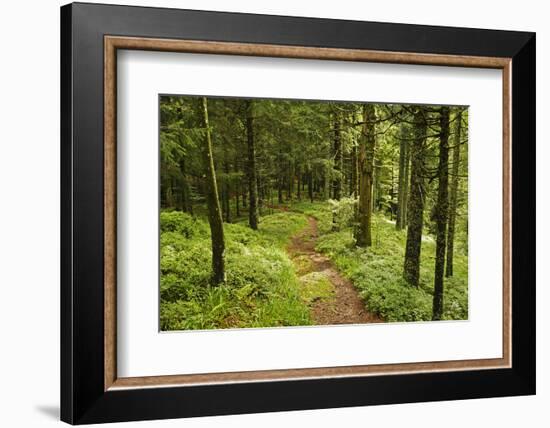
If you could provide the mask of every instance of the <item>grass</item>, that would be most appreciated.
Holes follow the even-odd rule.
[[[253,231],[243,224],[225,224],[226,248],[226,283],[220,286],[209,287],[211,267],[210,234],[207,221],[181,212],[161,212],[161,293],[160,314],[162,330],[177,330],[310,325],[311,321],[308,308],[302,295],[292,261],[288,257],[284,248],[290,237],[307,224],[307,220],[303,215],[294,213],[278,213],[262,217],[259,231]]]
[[[335,293],[334,285],[331,282],[323,272],[315,272],[315,271],[304,275],[299,278],[300,286],[300,295],[302,300],[308,305],[309,305],[318,300],[329,300],[333,298]]]

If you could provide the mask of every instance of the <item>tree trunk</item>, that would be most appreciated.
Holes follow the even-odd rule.
[[[349,194],[355,198],[357,198],[358,194],[358,176],[357,147],[355,144],[352,149],[351,156],[350,186]]]
[[[253,101],[249,100],[246,103],[246,122],[247,144],[248,162],[247,167],[247,171],[249,191],[249,226],[254,230],[258,230],[258,216],[257,197],[258,193],[257,186],[256,170],[255,149],[254,126],[254,106]]]
[[[308,184],[307,182],[308,188],[308,195],[310,199],[310,200],[313,204],[314,197],[313,188],[313,171],[310,169],[308,173]]]
[[[192,215],[193,211],[191,199],[190,194],[190,187],[188,181],[185,163],[185,157],[182,157],[179,162],[182,179],[182,207],[184,211]]]
[[[414,138],[410,143],[411,167],[410,190],[407,209],[408,213],[408,225],[404,264],[404,277],[407,282],[414,286],[418,286],[419,282],[420,259],[421,249],[421,242],[423,226],[424,197],[424,143],[426,136],[426,130],[427,126],[423,107],[416,107],[414,115]]]
[[[292,160],[289,160],[288,165],[288,171],[287,177],[288,181],[287,186],[287,198],[289,202],[292,201],[293,185],[294,178],[293,175],[293,167]]]
[[[231,223],[230,195],[231,190],[229,181],[230,171],[229,163],[227,159],[227,142],[224,141],[224,159],[223,166],[225,175],[224,180],[224,192],[223,190],[224,202],[225,220],[227,223]]]
[[[325,165],[324,171],[323,186],[322,190],[323,194],[323,199],[328,199],[331,197],[332,181],[332,170],[331,166],[327,163]],[[321,193],[321,191],[318,192]]]
[[[231,216],[230,199],[230,193],[229,186],[230,185],[226,184],[225,193],[225,206],[226,204],[225,211],[225,221],[230,224],[232,220]]]
[[[380,192],[380,182],[381,166],[379,162],[375,158],[374,161],[373,179],[374,183],[373,186],[372,209],[374,211],[378,211],[379,206]]]
[[[404,173],[404,191],[403,195],[402,216],[402,220],[403,228],[406,228],[408,224],[408,206],[409,192],[410,170],[410,141],[411,140],[407,139],[406,144],[405,168]],[[407,137],[411,134],[407,131]]]
[[[235,192],[235,200],[236,216],[237,218],[240,217],[240,207],[239,202],[240,204],[239,197],[239,191]]]
[[[395,177],[394,170],[394,165],[392,161],[391,168],[391,177],[390,188],[390,192],[389,196],[390,196],[389,202],[390,214],[390,220],[393,220],[394,210],[393,208],[395,203],[394,200],[394,196],[395,196],[394,192],[395,186],[394,181]]]
[[[256,179],[257,187],[257,202],[258,220],[262,213],[263,201],[264,191],[263,193],[262,180],[261,173],[258,167],[257,168],[257,175],[256,173],[257,181]],[[257,159],[256,161],[256,166],[257,164]]]
[[[172,185],[171,180],[172,179],[168,180],[168,184],[166,188],[165,201],[165,206],[169,208],[172,208],[174,205],[173,198]]]
[[[435,210],[436,234],[436,251],[433,300],[433,320],[441,320],[443,313],[444,283],[444,273],[446,242],[446,235],[448,211],[448,153],[449,149],[448,145],[449,131],[449,107],[441,107],[440,116],[440,135],[439,154],[438,177],[438,192]]]
[[[364,118],[363,136],[359,151],[358,159],[359,163],[359,204],[358,209],[359,223],[357,232],[356,241],[356,246],[366,247],[372,245],[371,230],[373,182],[374,157],[375,151],[375,122],[376,118],[374,105],[370,104],[365,104],[363,108]]]
[[[211,282],[215,285],[219,284],[225,281],[225,248],[223,222],[220,208],[217,184],[213,158],[212,153],[212,147],[208,116],[207,101],[205,97],[198,98],[198,106],[201,118],[202,126],[205,132],[205,137],[201,148],[205,167],[206,181],[205,186],[208,211],[208,218],[211,232],[212,254],[212,268],[213,272]]]
[[[296,167],[297,187],[297,200],[300,201],[301,201],[301,190],[302,184],[301,186],[302,180],[302,178],[300,165],[297,165]]]
[[[461,131],[462,113],[460,110],[455,117],[456,124],[455,129],[454,144],[452,154],[452,177],[450,201],[447,238],[446,273],[446,277],[453,277],[454,240],[457,205],[457,199],[459,179],[460,150],[461,144]]]
[[[240,180],[239,175],[235,174],[235,204],[236,218],[240,217],[240,203],[239,199],[240,191]],[[239,173],[239,166],[237,158],[235,158],[234,165],[234,169],[235,173]]]
[[[278,204],[283,204],[284,200],[283,199],[283,178],[282,180],[283,174],[282,153],[282,148],[279,144],[279,150],[277,160],[277,186],[278,200]]]
[[[340,126],[340,115],[336,111],[333,116],[334,123],[333,124],[333,134],[334,144],[333,148],[334,162],[334,169],[336,177],[334,177],[333,182],[333,199],[337,200],[341,200],[342,184],[342,168],[343,154],[341,137]]]
[[[399,162],[398,193],[397,209],[396,228],[398,230],[402,230],[405,226],[404,212],[405,198],[406,167],[405,167],[407,156],[407,148],[406,131],[405,124],[401,124],[400,135],[401,140],[400,141]]]

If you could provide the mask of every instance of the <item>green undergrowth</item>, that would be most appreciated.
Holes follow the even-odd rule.
[[[332,216],[330,204],[328,201],[317,201],[312,203],[308,201],[303,201],[301,202],[296,202],[289,206],[289,210],[307,215],[316,219],[319,233],[321,234],[325,234],[331,231],[332,225]]]
[[[211,329],[309,325],[311,321],[308,309],[301,294],[294,266],[284,249],[291,236],[308,224],[305,216],[297,213],[277,213],[262,217],[259,231],[254,231],[243,224],[225,224],[226,256],[226,283],[215,287],[209,286],[211,271],[211,248],[209,227],[207,221],[178,211],[161,212],[161,255],[160,316],[161,330]]]
[[[376,215],[373,219],[373,246],[368,248],[356,248],[354,244],[351,228],[323,235],[318,242],[317,249],[330,257],[342,273],[352,281],[365,301],[369,310],[379,315],[386,321],[426,321],[432,319],[432,307],[435,253],[435,242],[429,237],[424,238],[422,244],[420,271],[420,283],[418,288],[408,285],[402,277],[406,231],[397,231],[393,222],[387,221],[384,217]],[[443,318],[449,320],[463,320],[468,318],[468,291],[467,256],[456,251],[454,263],[454,277],[445,279],[444,314]]]
[[[321,300],[329,300],[333,298],[335,293],[334,286],[323,272],[317,272],[313,271],[298,278],[301,285],[300,290],[301,300],[308,305],[310,305],[316,301]]]

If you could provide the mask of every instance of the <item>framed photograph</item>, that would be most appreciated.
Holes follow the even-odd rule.
[[[61,420],[77,424],[535,394],[535,37],[533,33],[75,3],[61,7],[61,250]]]

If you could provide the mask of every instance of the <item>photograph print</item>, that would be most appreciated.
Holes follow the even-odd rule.
[[[162,94],[159,98],[160,180],[160,331],[169,331],[434,321],[468,319],[468,107],[462,106],[211,97]]]

